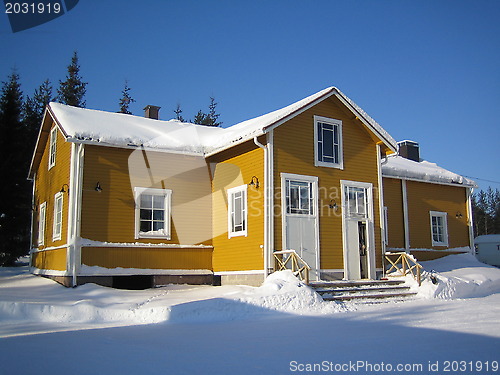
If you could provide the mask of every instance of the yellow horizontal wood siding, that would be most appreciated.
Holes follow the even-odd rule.
[[[40,251],[32,253],[32,266],[40,269],[47,270],[66,271],[66,260],[67,248],[62,248],[60,249]]]
[[[404,229],[404,221],[403,204],[401,180],[389,178],[383,178],[384,205],[387,207],[388,235],[388,248],[405,248]]]
[[[49,171],[48,166],[50,141],[47,141],[40,162],[36,171],[34,181],[35,185],[34,198],[34,206],[35,212],[32,231],[33,241],[34,247],[40,250],[47,248],[65,245],[67,241],[69,201],[68,188],[70,181],[71,147],[71,143],[67,142],[61,132],[58,129],[56,144],[56,159],[55,164]],[[63,187],[65,191],[63,195],[62,225],[61,238],[60,240],[53,241],[54,222],[54,207],[55,195],[60,192]],[[38,238],[40,214],[40,205],[45,202],[46,204],[45,231],[44,244],[39,246],[38,243]],[[48,254],[43,263],[45,269],[61,269],[60,258]],[[54,128],[55,124],[52,122],[49,132]],[[33,255],[41,260],[41,255]],[[51,266],[51,261],[56,262]],[[66,266],[64,263],[64,270]]]
[[[469,229],[467,223],[467,195],[466,188],[435,184],[411,181],[407,181],[408,209],[410,237],[410,248],[442,249],[469,246]],[[447,216],[449,247],[440,246],[436,247],[432,246],[430,215],[430,211],[446,212]],[[457,218],[456,213],[461,213],[463,217]]]
[[[250,141],[213,156],[209,160],[212,165],[213,181],[212,179],[213,199],[213,243],[214,249],[213,262],[214,272],[234,271],[263,270],[263,254],[264,232],[263,228],[264,222],[264,151]],[[260,188],[248,186],[247,195],[248,217],[247,229],[248,235],[228,238],[228,204],[227,189],[247,184],[251,181],[253,176],[258,177]],[[261,137],[259,141],[264,142],[265,138]]]
[[[89,266],[96,266],[108,268],[115,268],[119,267],[124,268],[153,269],[190,270],[202,269],[207,271],[212,269],[212,248],[163,248],[145,247],[141,248],[131,247],[84,247],[82,250],[82,264]]]
[[[276,249],[282,249],[282,228],[280,191],[281,187],[281,173],[291,173],[319,177],[320,265],[321,269],[344,269],[343,256],[341,194],[340,180],[347,180],[371,183],[373,187],[373,191],[376,258],[376,266],[381,268],[381,245],[378,190],[377,150],[376,141],[373,136],[357,118],[343,106],[336,97],[330,97],[275,129],[274,134],[274,182],[276,191],[275,206],[275,231],[274,236]],[[313,164],[315,159],[314,130],[314,115],[335,119],[342,121],[343,148],[343,170],[326,167],[317,167]],[[328,207],[331,201],[338,204],[338,212]]]
[[[85,150],[82,207],[82,221],[81,236],[88,239],[105,242],[130,243],[164,243],[190,245],[202,244],[211,246],[211,191],[208,166],[202,157],[148,151],[144,152],[135,150],[86,145]],[[171,239],[135,238],[135,212],[134,187],[168,189],[172,190],[172,202]],[[103,191],[97,192],[95,188],[98,181]]]

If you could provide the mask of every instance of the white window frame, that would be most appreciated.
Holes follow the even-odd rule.
[[[61,240],[62,236],[63,213],[64,201],[64,196],[62,192],[58,192],[54,197],[54,204],[53,227],[53,241]],[[60,206],[58,209],[59,203],[60,200]]]
[[[448,238],[448,233],[447,214],[446,212],[430,211],[430,224],[431,234],[432,246],[448,246],[449,243]],[[435,217],[439,217],[443,219],[443,233],[444,241],[435,241],[434,237],[434,233],[433,218]]]
[[[247,184],[232,188],[227,190],[228,204],[228,238],[248,235],[248,219]],[[233,224],[234,208],[234,201],[235,195],[240,193],[242,196],[241,215],[243,219],[244,228],[237,230]]]
[[[342,121],[340,120],[318,116],[314,115],[314,154],[315,166],[328,167],[332,168],[343,169],[343,152]],[[320,136],[318,133],[318,125],[319,123],[330,125],[337,127],[338,139],[338,160],[335,162],[327,162],[323,160],[319,160],[319,150]]]
[[[135,204],[135,239],[148,238],[153,238],[169,240],[171,239],[171,200],[172,190],[168,189],[146,188],[136,187],[134,188]],[[140,224],[141,220],[140,218],[141,202],[140,198],[142,194],[157,196],[164,196],[164,223],[163,234],[157,233],[152,234],[147,232],[140,232]]]
[[[38,241],[37,241],[39,246],[43,246],[45,243],[45,237],[46,217],[46,202],[43,202],[39,207],[38,229]]]
[[[48,168],[49,170],[56,165],[56,161],[57,139],[57,127],[55,127],[50,131],[49,144]]]

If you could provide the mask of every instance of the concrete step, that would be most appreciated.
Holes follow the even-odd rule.
[[[405,283],[404,280],[340,280],[336,281],[314,281],[309,283],[310,286],[314,288],[338,288],[355,287],[372,286],[395,285],[400,285]]]
[[[359,287],[337,288],[314,288],[316,292],[320,294],[333,293],[345,293],[368,292],[391,291],[405,291],[410,289],[410,286],[399,285],[394,286],[385,286],[363,287]]]
[[[407,299],[417,294],[414,292],[410,292],[410,287],[405,284],[404,280],[359,280],[349,281],[342,280],[340,281],[321,281],[311,282],[310,285],[316,292],[322,296],[323,300],[330,301],[348,301],[352,300],[357,301],[380,301],[384,299]]]
[[[341,301],[364,300],[374,300],[389,299],[400,298],[404,299],[415,296],[418,293],[414,292],[404,292],[400,293],[391,293],[369,294],[365,294],[357,293],[359,294],[339,295],[326,295],[322,296],[323,300],[328,301]]]

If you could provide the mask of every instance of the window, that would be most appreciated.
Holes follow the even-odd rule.
[[[314,116],[314,122],[315,126],[314,130],[315,138],[315,165],[318,166],[338,168],[343,169],[342,146],[342,121],[318,116]]]
[[[48,169],[52,168],[55,164],[56,160],[56,152],[57,132],[57,127],[54,127],[50,133],[50,137],[49,156],[49,162]]]
[[[171,195],[172,191],[167,189],[157,189],[135,188],[136,210],[136,238],[161,238],[169,240],[171,235],[170,231],[171,227],[170,223],[171,209]]]
[[[247,235],[247,185],[243,185],[228,190],[228,237],[245,236]]]
[[[45,233],[46,212],[46,201],[39,206],[38,231],[38,245],[44,245]]]
[[[434,246],[448,246],[447,218],[447,213],[443,212],[430,211],[431,226],[432,244]]]
[[[60,240],[62,235],[62,225],[63,203],[63,194],[64,193],[60,192],[55,195],[54,203],[53,232],[53,241]]]
[[[347,208],[346,216],[353,218],[368,218],[368,195],[367,188],[362,187],[350,186],[346,186],[345,191],[346,196]]]
[[[312,182],[300,180],[296,180],[286,179],[285,185],[286,203],[286,208],[287,214],[314,215],[313,208],[313,193]]]

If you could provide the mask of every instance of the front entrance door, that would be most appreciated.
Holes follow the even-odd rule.
[[[372,190],[372,185],[367,183],[354,182],[350,181],[342,181],[343,200],[343,226],[344,260],[345,278],[353,280],[360,279],[375,278],[374,234],[373,217]]]
[[[290,250],[295,250],[298,254],[311,268],[310,279],[317,280],[319,276],[318,268],[319,264],[318,238],[317,177],[297,175],[293,174],[282,174],[282,199],[283,249]]]

